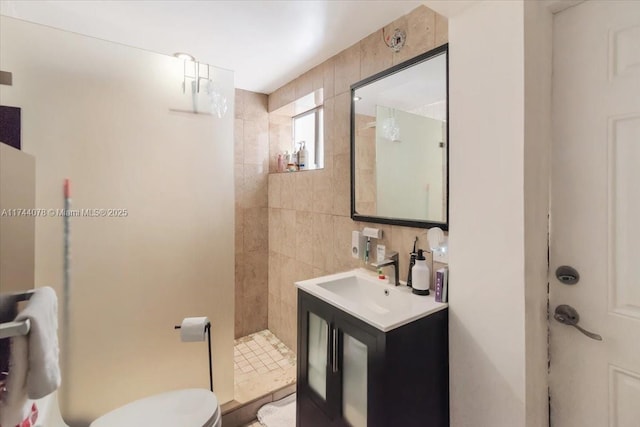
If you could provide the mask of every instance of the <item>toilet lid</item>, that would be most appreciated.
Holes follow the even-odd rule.
[[[213,425],[219,409],[217,398],[213,393],[205,389],[186,389],[159,394],[138,400],[121,407],[104,415],[92,423],[89,427],[138,427],[143,426],[166,427],[208,427]]]

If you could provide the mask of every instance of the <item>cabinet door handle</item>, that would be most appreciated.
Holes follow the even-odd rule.
[[[332,328],[332,372],[337,374],[338,370],[338,332],[336,328]]]

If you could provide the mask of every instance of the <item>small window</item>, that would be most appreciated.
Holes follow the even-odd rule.
[[[307,155],[306,164],[304,169],[320,169],[324,167],[323,114],[323,107],[320,106],[293,117],[293,152],[297,151],[301,152],[305,151]]]

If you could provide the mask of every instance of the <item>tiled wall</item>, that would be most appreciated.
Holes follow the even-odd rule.
[[[267,328],[268,259],[267,255],[268,241],[268,231],[267,190],[269,158],[269,121],[267,109],[267,95],[236,89],[235,119],[234,168],[236,203],[235,208],[235,269],[236,275],[235,298],[235,338],[241,337]]]
[[[381,29],[285,85],[269,96],[269,111],[273,111],[318,88],[324,88],[325,128],[325,170],[269,174],[269,297],[268,326],[289,348],[296,349],[296,319],[297,315],[295,281],[361,266],[361,262],[350,256],[351,232],[372,224],[352,222],[350,213],[350,85],[360,80],[447,42],[448,27],[446,19],[425,7],[420,7],[386,26],[385,35],[397,28],[403,29],[407,35],[406,46],[399,52],[394,54],[383,42]],[[401,277],[406,278],[409,253],[415,236],[419,236],[419,245],[426,249],[426,230],[386,225],[376,225],[385,232],[382,241],[389,249],[400,251]],[[271,159],[282,148],[282,138],[291,137],[273,124],[270,130]]]
[[[376,215],[377,209],[376,196],[377,192],[376,173],[376,127],[370,125],[376,122],[375,116],[368,116],[356,113],[355,118],[356,173],[355,181],[356,193],[356,211],[363,215]]]

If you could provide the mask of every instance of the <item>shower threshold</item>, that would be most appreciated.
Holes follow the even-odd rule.
[[[296,354],[283,343],[269,330],[263,330],[235,340],[234,347],[234,400],[222,406],[223,422],[224,426],[242,426],[254,420],[258,409],[265,404],[275,401],[295,392],[296,374]]]

